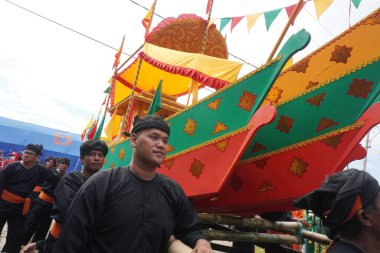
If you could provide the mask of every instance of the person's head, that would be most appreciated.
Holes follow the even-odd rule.
[[[337,236],[348,239],[356,239],[360,234],[369,233],[380,238],[380,187],[378,181],[367,172],[354,169],[349,169],[344,171],[334,174],[326,179],[320,188],[296,200],[293,204],[299,208],[311,210],[322,219],[324,225],[329,228],[329,235],[332,239]]]
[[[170,133],[170,129],[167,123],[161,117],[157,116],[148,116],[141,119],[137,117],[135,118],[132,131],[131,132],[130,139],[131,145],[134,150],[132,160],[133,163],[137,163],[138,165],[146,168],[147,169],[154,169],[160,165],[164,161],[167,151],[167,145]]]
[[[45,159],[45,167],[49,169],[50,169],[54,168],[56,164],[56,160],[55,157],[51,156],[49,156],[49,157]]]
[[[34,163],[38,161],[39,157],[42,153],[43,147],[43,145],[33,144],[28,144],[25,148],[24,152],[23,150],[22,161],[25,163]]]
[[[70,166],[70,159],[66,158],[61,158],[58,160],[57,167],[58,168],[56,168],[60,174],[64,174],[69,166]]]
[[[104,142],[97,140],[93,139],[85,142],[81,144],[80,149],[80,158],[82,162],[83,166],[82,167],[83,172],[89,175],[91,175],[99,171],[103,165],[106,156],[108,152],[108,148],[106,144]]]

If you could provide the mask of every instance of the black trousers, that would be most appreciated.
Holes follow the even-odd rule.
[[[33,240],[31,241],[35,242],[40,240],[44,240],[50,227],[51,222],[50,213],[53,205],[41,199],[36,199],[32,207],[25,223],[25,237],[24,244],[28,243],[33,235],[34,234]]]
[[[19,253],[21,246],[23,243],[23,239],[25,235],[25,231],[24,227],[26,219],[25,216],[19,215],[0,215],[0,224],[5,224],[5,222],[7,222],[8,228],[6,239],[6,243],[1,251],[3,252],[12,253]]]

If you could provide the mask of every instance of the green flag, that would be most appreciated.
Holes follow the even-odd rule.
[[[264,12],[264,14],[266,26],[267,31],[268,31],[273,22],[276,18],[282,9],[275,9],[277,10],[267,11],[269,12]]]
[[[221,32],[226,25],[231,21],[231,18],[221,18],[220,23],[220,27],[219,31]]]
[[[100,140],[100,139],[102,132],[105,120],[106,114],[104,114],[100,124],[93,138],[93,139]]]
[[[361,0],[352,0],[352,2],[357,10],[357,8],[358,8],[361,2]]]
[[[161,101],[161,92],[162,80],[160,80],[160,81],[157,88],[156,92],[153,99],[148,112],[148,115],[151,115],[158,111],[162,108]]]

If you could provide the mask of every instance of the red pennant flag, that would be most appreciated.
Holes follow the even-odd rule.
[[[290,17],[292,14],[294,10],[297,5],[298,4],[296,4],[286,7],[285,8],[287,14],[289,18],[290,18]],[[307,2],[303,2],[301,5],[301,6],[295,16],[292,22],[291,21],[291,25],[294,25],[294,22],[299,13],[306,3]]]
[[[206,15],[210,12],[211,8],[211,1],[213,0],[208,0],[206,10]]]
[[[240,16],[242,17],[232,17],[231,20],[231,33],[232,31],[238,23],[242,20],[244,16]]]
[[[88,133],[87,134],[87,138],[88,140],[92,140],[93,139],[95,134],[97,130],[97,127],[98,121],[99,120],[95,121],[93,125],[91,127]]]
[[[124,42],[125,36],[123,36],[122,42],[120,47],[115,55],[115,60],[113,66],[112,70],[113,69],[114,69],[119,65],[120,61],[120,57],[121,55]]]

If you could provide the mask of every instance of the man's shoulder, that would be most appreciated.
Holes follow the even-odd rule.
[[[345,253],[364,253],[364,252],[355,246],[353,245],[340,240],[336,240],[326,251],[326,253],[340,253],[344,252]]]
[[[61,180],[63,181],[65,180],[80,179],[84,178],[84,177],[80,171],[74,171],[67,173],[62,176]]]
[[[106,180],[108,179],[112,181],[120,181],[118,180],[122,179],[122,175],[126,174],[126,172],[128,168],[126,167],[116,167],[114,168],[108,168],[100,171],[90,177],[88,181],[93,181]]]

